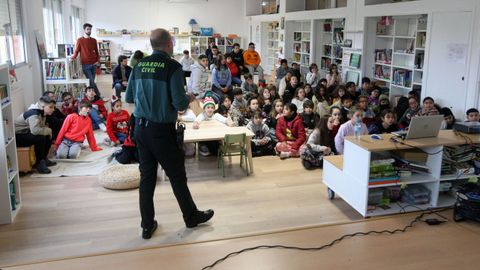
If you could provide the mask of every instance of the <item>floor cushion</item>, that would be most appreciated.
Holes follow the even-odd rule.
[[[122,164],[118,164],[105,168],[99,175],[99,184],[105,188],[110,189],[116,190],[131,189],[138,188],[140,181],[140,173],[138,164],[128,164],[124,165]]]

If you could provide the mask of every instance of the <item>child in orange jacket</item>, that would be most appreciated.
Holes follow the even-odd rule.
[[[261,60],[259,53],[255,51],[255,44],[251,42],[249,45],[248,50],[244,52],[243,56],[244,60],[244,64],[247,69],[248,69],[249,73],[253,75],[255,71],[257,71],[259,76],[259,81],[264,81],[264,79],[263,68],[260,66]]]

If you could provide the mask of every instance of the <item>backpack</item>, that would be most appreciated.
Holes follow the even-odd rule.
[[[314,150],[307,146],[305,150],[301,155],[302,165],[307,169],[322,168],[323,166],[323,152],[319,152]]]

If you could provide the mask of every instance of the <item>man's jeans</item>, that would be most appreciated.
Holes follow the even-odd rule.
[[[97,96],[100,97],[101,97],[101,95],[96,84],[95,83],[96,70],[97,68],[95,64],[82,64],[82,68],[83,72],[85,75],[89,80],[89,85],[94,88]]]

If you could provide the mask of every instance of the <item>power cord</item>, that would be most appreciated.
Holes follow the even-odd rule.
[[[407,225],[401,229],[390,230],[386,230],[378,231],[374,230],[366,232],[357,232],[350,234],[346,234],[334,240],[327,244],[317,247],[299,247],[295,246],[275,245],[261,245],[243,249],[238,251],[232,252],[217,260],[213,263],[209,265],[202,268],[202,270],[212,269],[217,265],[234,256],[239,255],[246,252],[255,250],[260,249],[285,249],[289,250],[310,251],[319,251],[337,244],[343,240],[348,238],[352,238],[358,236],[365,236],[373,234],[387,234],[392,235],[396,233],[402,233],[406,232],[409,228],[413,228],[414,224],[421,221],[426,223],[430,225],[437,225],[446,222],[448,219],[440,215],[440,216],[446,220],[430,219],[423,220],[422,218],[427,215],[434,214],[445,211],[452,208],[450,207],[446,208],[441,208],[434,211],[433,209],[422,210],[422,213],[417,216]]]

